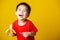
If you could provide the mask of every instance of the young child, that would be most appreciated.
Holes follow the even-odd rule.
[[[34,40],[34,36],[35,36],[37,31],[38,31],[34,24],[29,20],[27,18],[29,17],[31,9],[29,5],[27,3],[23,2],[21,3],[19,3],[16,8],[16,14],[18,18],[18,20],[16,20],[11,24],[9,29],[6,30],[7,34],[12,37],[13,36],[17,36],[17,40]]]

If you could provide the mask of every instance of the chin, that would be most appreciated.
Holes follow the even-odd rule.
[[[18,18],[20,20],[24,20],[22,18]]]
[[[19,20],[23,20],[25,18],[18,18]]]
[[[27,19],[25,18],[18,17],[19,20]]]

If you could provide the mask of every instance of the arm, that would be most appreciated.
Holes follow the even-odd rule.
[[[28,32],[29,36],[35,36],[36,34],[36,32],[29,32],[29,34]]]
[[[23,34],[24,37],[33,36],[37,35],[36,34],[36,32],[23,32],[19,34]]]

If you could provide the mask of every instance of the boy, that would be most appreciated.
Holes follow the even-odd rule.
[[[23,2],[21,3],[19,3],[16,8],[16,14],[18,18],[19,19],[15,21],[10,25],[10,29],[9,29],[5,32],[9,33],[7,34],[12,37],[13,36],[17,36],[17,39],[20,40],[34,40],[34,36],[36,35],[37,29],[31,21],[26,18],[29,17],[31,9],[29,5],[27,3]]]

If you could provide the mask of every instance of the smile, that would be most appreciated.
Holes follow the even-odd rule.
[[[18,16],[22,16],[24,15],[20,15]]]

